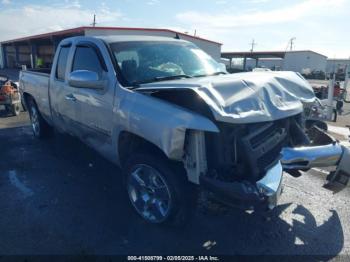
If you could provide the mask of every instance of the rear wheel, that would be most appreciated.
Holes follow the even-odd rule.
[[[128,195],[132,205],[138,214],[145,220],[150,223],[157,224],[183,225],[186,220],[193,206],[195,193],[195,188],[190,185],[187,181],[183,170],[164,157],[160,156],[152,156],[145,154],[138,154],[131,157],[127,163],[124,170],[125,174],[125,178]]]
[[[48,136],[51,130],[51,128],[42,117],[40,113],[34,100],[30,99],[28,103],[29,108],[28,109],[30,117],[32,129],[34,136],[41,139]]]

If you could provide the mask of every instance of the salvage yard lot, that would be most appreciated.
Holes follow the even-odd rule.
[[[0,254],[147,254],[152,255],[167,254],[171,255],[188,254],[299,254],[323,255],[330,259],[341,254],[343,259],[349,259],[350,245],[350,202],[348,189],[336,194],[322,187],[325,176],[312,170],[300,178],[295,178],[285,175],[284,188],[280,206],[266,216],[252,214],[236,209],[227,208],[213,203],[202,205],[194,212],[193,218],[185,229],[171,229],[164,227],[150,226],[137,217],[130,207],[120,179],[120,170],[74,138],[58,134],[46,141],[39,141],[33,138],[26,113],[22,112],[19,117],[7,117],[0,114],[0,147],[1,151],[0,172]]]

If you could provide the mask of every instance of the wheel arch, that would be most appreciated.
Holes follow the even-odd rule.
[[[29,100],[35,101],[33,102],[36,103],[34,97],[30,94],[26,92],[24,92],[22,96],[23,98],[24,105],[26,110],[28,111],[28,106]]]
[[[129,155],[133,153],[149,153],[153,154],[160,155],[163,157],[168,158],[164,151],[156,145],[153,143],[140,136],[128,131],[122,131],[119,133],[118,140],[118,158],[120,166],[124,167],[123,166],[126,162]]]

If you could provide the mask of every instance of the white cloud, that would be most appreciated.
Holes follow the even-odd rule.
[[[315,14],[325,12],[329,12],[329,10],[342,4],[346,0],[306,0],[306,1],[293,5],[277,9],[265,11],[243,12],[241,14],[237,13],[227,13],[227,12],[220,14],[202,13],[195,11],[190,11],[177,14],[176,17],[180,22],[196,25],[204,25],[213,28],[230,28],[261,25],[268,24],[273,24],[294,21],[311,14]]]
[[[80,6],[79,1],[67,1],[60,5],[26,5],[21,7],[15,8],[0,9],[0,21],[9,21],[0,23],[0,41],[7,40],[19,37],[47,32],[82,26],[89,26],[92,22],[94,13],[97,17],[98,26],[109,25],[114,25],[125,19],[120,11],[112,11],[104,5],[101,6],[95,10],[84,9]],[[10,21],[11,26],[8,25]]]
[[[159,4],[160,1],[158,0],[150,0],[146,3],[149,5],[154,5]]]
[[[227,0],[216,0],[216,2],[215,3],[219,5],[223,5],[228,3]]]
[[[271,2],[271,0],[250,0],[249,2],[253,4],[260,4],[264,3]]]
[[[11,4],[11,0],[2,0],[1,3],[5,5]]]

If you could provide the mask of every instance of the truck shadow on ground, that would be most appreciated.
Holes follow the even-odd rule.
[[[0,230],[3,236],[0,241],[1,253],[21,252],[25,254],[41,253],[48,254],[145,254],[154,255],[165,254],[169,255],[184,254],[217,254],[256,255],[283,254],[306,255],[322,254],[324,259],[329,259],[340,253],[344,244],[344,233],[337,211],[332,211],[327,220],[320,223],[316,221],[314,214],[317,210],[309,210],[302,205],[286,203],[278,207],[267,216],[256,214],[249,214],[241,210],[223,207],[213,208],[203,205],[193,212],[193,217],[184,228],[171,228],[149,225],[142,221],[130,207],[122,181],[119,169],[76,139],[65,135],[58,134],[46,141],[37,141],[32,137],[30,127],[0,129],[0,138],[7,140],[2,142],[3,149],[2,158],[7,160],[0,163],[0,173],[7,174],[8,170],[16,171],[17,178],[33,191],[33,195],[25,197],[10,183],[3,180],[0,184],[0,206],[6,210],[0,218]],[[22,215],[15,217],[14,208],[23,210]],[[21,232],[20,239],[16,232]],[[35,241],[35,245],[27,245]]]

